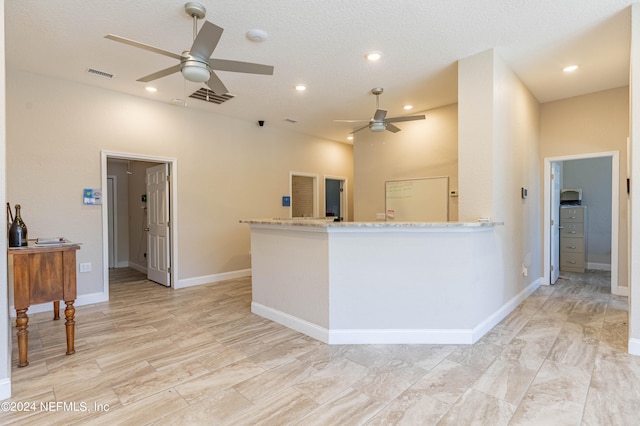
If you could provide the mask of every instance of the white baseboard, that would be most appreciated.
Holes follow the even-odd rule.
[[[129,261],[127,265],[128,267],[142,273],[146,274],[147,272],[147,268],[145,265],[141,265],[134,262]]]
[[[611,264],[598,263],[592,262],[587,262],[585,266],[587,270],[590,270],[611,271]]]
[[[389,329],[367,330],[349,329],[347,330],[333,330],[329,332],[329,344],[472,344],[472,329]]]
[[[246,277],[251,276],[251,269],[243,269],[245,270],[240,270],[208,275],[199,277],[188,278],[179,280],[174,283],[174,288],[184,288],[199,285],[213,283],[233,279]]]
[[[329,343],[329,330],[316,324],[307,321],[293,316],[291,315],[255,302],[251,302],[251,312],[258,315],[283,325],[296,331],[300,332],[325,343]]]
[[[291,315],[255,302],[251,303],[251,311],[256,314],[328,344],[472,344],[476,342],[503,319],[539,287],[544,280],[540,277],[483,321],[472,329],[348,329],[330,330],[326,328]]]
[[[86,295],[81,295],[77,297],[74,303],[74,307],[84,306],[108,301],[108,296],[103,292],[98,293],[94,293]],[[32,305],[28,308],[27,315],[44,312],[53,312],[53,302],[45,303]],[[64,318],[64,313],[65,305],[64,301],[61,301],[60,306],[61,318]],[[10,309],[10,314],[12,318],[16,317],[15,307],[11,304]]]
[[[544,281],[542,277],[540,277],[524,289],[521,292],[506,303],[500,308],[479,324],[473,329],[473,338],[471,343],[475,343],[478,340],[494,327],[510,313],[523,301],[540,287]]]
[[[628,353],[634,355],[640,356],[640,339],[636,338],[630,338],[628,342]]]
[[[4,379],[0,380],[0,400],[4,400],[10,398],[11,396],[11,381],[8,377]]]
[[[629,287],[625,287],[619,286],[617,287],[617,291],[613,292],[611,293],[617,296],[623,296],[628,297],[629,295]]]

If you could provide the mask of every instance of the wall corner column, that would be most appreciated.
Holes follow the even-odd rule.
[[[640,143],[640,4],[636,3],[631,5],[631,33],[629,98],[630,106],[630,127],[629,131],[630,143],[630,170],[628,171],[631,183],[630,190],[630,216],[631,220],[629,233],[630,237],[629,264],[630,271],[629,294],[629,353],[640,356],[640,166],[640,147],[636,146]]]

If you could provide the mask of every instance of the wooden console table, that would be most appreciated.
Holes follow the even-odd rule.
[[[19,357],[18,367],[24,367],[28,365],[28,321],[27,310],[31,304],[54,302],[54,320],[59,319],[59,301],[64,300],[66,304],[65,314],[66,324],[67,355],[74,354],[75,313],[74,302],[76,298],[76,251],[80,248],[78,244],[52,247],[36,247],[32,246],[15,248],[9,248],[8,253],[13,260],[14,305],[17,312],[16,322]]]

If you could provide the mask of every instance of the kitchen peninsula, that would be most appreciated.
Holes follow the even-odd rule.
[[[257,219],[240,221],[250,226],[252,267],[252,312],[330,344],[399,343],[415,344],[438,343],[474,343],[503,318],[536,288],[529,289],[507,304],[502,304],[498,276],[502,269],[502,254],[496,236],[500,223],[335,222],[321,219]]]

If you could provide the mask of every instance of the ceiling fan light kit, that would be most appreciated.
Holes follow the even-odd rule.
[[[384,89],[380,87],[375,88],[371,89],[371,93],[376,96],[376,110],[372,118],[370,119],[368,124],[353,131],[352,134],[364,129],[367,128],[372,132],[382,132],[386,130],[395,133],[396,133],[402,130],[391,123],[398,122],[421,120],[426,119],[425,115],[394,117],[386,118],[387,111],[379,108],[379,95],[383,93]],[[337,120],[335,121],[352,122],[353,120]],[[367,121],[367,120],[354,120],[356,121]]]
[[[193,43],[190,49],[185,51],[180,55],[142,43],[112,34],[108,34],[105,38],[173,58],[179,60],[179,64],[170,67],[141,78],[137,81],[148,82],[170,75],[179,71],[186,80],[198,83],[206,82],[207,86],[216,94],[221,95],[228,93],[227,89],[213,70],[268,75],[273,75],[273,66],[229,60],[211,58],[211,55],[216,47],[223,33],[223,29],[206,20],[198,32],[197,27],[197,20],[205,18],[206,10],[202,4],[195,2],[187,2],[185,6],[185,11],[193,20]],[[258,35],[266,38],[266,32]]]
[[[190,59],[182,63],[181,72],[185,79],[189,81],[200,83],[205,82],[209,80],[211,76],[211,72],[208,68],[208,65],[196,59]]]

